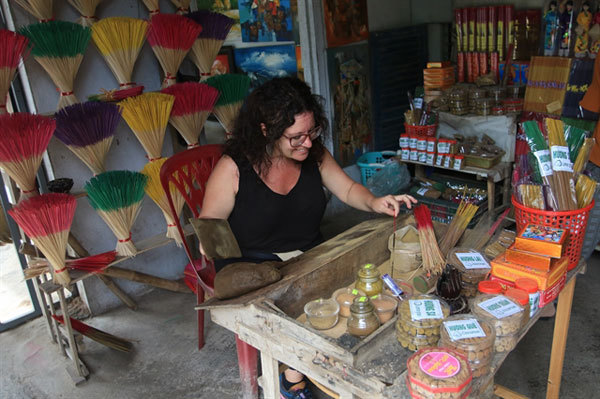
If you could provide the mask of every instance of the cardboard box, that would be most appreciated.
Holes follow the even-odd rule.
[[[560,229],[551,227],[529,224],[517,235],[514,246],[515,249],[532,252],[549,256],[556,258],[561,258],[563,251],[563,245],[567,239],[568,231],[564,229]]]
[[[539,304],[540,308],[551,302],[556,299],[566,284],[566,278],[567,274],[566,270],[556,283],[550,287],[540,291],[540,302]],[[489,279],[500,283],[503,287],[505,289],[509,287],[514,289],[515,283],[511,281],[505,280],[492,275]]]
[[[527,251],[516,249],[513,243],[506,251],[506,260],[510,262],[536,269],[547,271],[551,270],[551,269],[559,259],[555,258],[545,255]]]
[[[451,67],[451,61],[442,61],[440,62],[428,62],[427,64],[427,68],[444,68]]]
[[[504,253],[491,261],[491,274],[502,279],[514,282],[517,278],[525,277],[530,278],[536,281],[540,290],[544,290],[554,285],[566,271],[569,261],[568,255],[560,259],[550,271],[544,271],[531,268],[507,261]]]

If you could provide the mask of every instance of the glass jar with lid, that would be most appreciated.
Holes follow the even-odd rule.
[[[355,285],[356,289],[360,290],[366,294],[366,296],[370,297],[381,293],[383,289],[383,282],[380,277],[380,273],[377,269],[373,264],[369,263],[361,267],[358,272],[358,278]]]
[[[347,327],[348,333],[354,336],[361,337],[366,337],[380,327],[380,321],[375,312],[375,308],[369,298],[365,296],[361,296],[356,298],[355,298],[353,303],[350,307],[350,317],[348,318]]]

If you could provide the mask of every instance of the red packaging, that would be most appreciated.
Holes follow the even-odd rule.
[[[540,308],[555,300],[558,296],[561,291],[564,287],[566,282],[566,277],[567,273],[565,272],[553,285],[549,287],[544,290],[540,290],[540,301],[539,306]],[[505,288],[503,289],[515,287],[515,283],[510,281],[499,278],[492,275],[489,280],[495,281],[501,284]]]
[[[474,82],[476,78],[480,76],[479,65],[478,53],[472,53],[472,60],[471,58],[472,66],[473,80]]]
[[[490,69],[494,74],[497,80],[499,77],[499,56],[498,52],[494,52],[490,54]]]
[[[466,57],[464,52],[459,52],[457,55],[457,60],[458,78],[458,82],[465,82],[465,59]]]
[[[480,75],[485,75],[489,72],[488,67],[488,54],[484,52],[480,52],[482,53],[479,53],[479,69]]]
[[[480,52],[481,50],[481,32],[482,28],[481,27],[482,21],[481,8],[477,8],[476,11],[476,30],[475,47],[475,51]]]
[[[498,52],[500,59],[504,59],[504,55],[505,39],[504,37],[505,33],[505,29],[504,25],[505,17],[504,6],[497,6],[497,12],[498,16],[497,20],[496,41],[496,48]]]
[[[473,64],[472,60],[473,56],[473,53],[468,52],[466,55],[467,76],[467,82],[471,83],[474,82],[473,69]]]
[[[497,19],[496,6],[488,6],[488,17],[487,21],[488,27],[487,38],[488,36],[488,42],[487,51],[491,53],[495,51],[496,47],[496,39]]]
[[[468,51],[472,52],[476,50],[476,11],[477,9],[473,7],[470,8],[468,8],[468,24],[469,32]]]
[[[462,8],[461,11],[462,34],[462,51],[467,53],[468,49],[469,38],[468,32],[469,34],[468,21],[468,8]]]
[[[504,5],[505,17],[505,22],[504,20],[506,32],[505,45],[505,50],[507,51],[510,45],[510,44],[514,43],[514,38],[515,30],[514,32],[515,18],[515,14],[514,5]]]
[[[462,21],[462,14],[461,9],[454,9],[455,23],[455,27],[457,38],[457,50],[459,53],[464,50],[462,46],[463,42]]]
[[[479,33],[480,37],[480,52],[487,52],[488,44],[488,11],[487,7],[480,7],[481,18],[480,29]]]

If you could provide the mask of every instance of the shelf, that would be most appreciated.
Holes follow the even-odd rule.
[[[455,169],[451,169],[440,166],[432,165],[424,163],[412,161],[402,160],[404,163],[417,165],[431,167],[444,170],[460,172],[473,175],[476,175],[486,179],[490,179],[495,183],[499,182],[503,180],[508,176],[508,171],[511,164],[506,162],[501,162],[493,167],[489,169],[479,168],[475,167],[467,166],[459,170]]]

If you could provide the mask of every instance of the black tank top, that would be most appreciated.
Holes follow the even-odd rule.
[[[274,192],[263,182],[247,160],[235,160],[239,170],[239,185],[233,210],[228,220],[234,234],[242,251],[255,251],[268,253],[293,251],[299,249],[303,251],[307,250],[322,242],[322,236],[320,230],[320,225],[326,206],[326,198],[323,190],[321,177],[318,165],[314,160],[307,160],[302,163],[300,176],[297,183],[287,195],[282,195]]]

